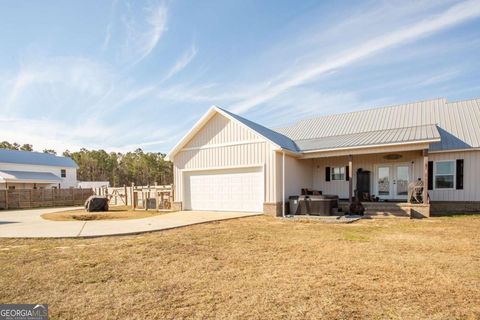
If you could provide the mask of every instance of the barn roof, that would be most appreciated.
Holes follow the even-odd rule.
[[[52,154],[36,152],[14,150],[0,149],[0,163],[9,163],[24,164],[37,165],[52,166],[63,167],[78,168],[77,164],[69,157],[57,156]]]

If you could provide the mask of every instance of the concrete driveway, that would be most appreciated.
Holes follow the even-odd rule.
[[[202,223],[259,215],[259,213],[186,211],[174,212],[148,218],[124,220],[84,221],[51,221],[40,218],[43,213],[71,210],[72,206],[67,208],[56,208],[6,211],[0,211],[0,237],[9,238],[54,238],[77,237],[90,237],[133,234],[170,229]]]

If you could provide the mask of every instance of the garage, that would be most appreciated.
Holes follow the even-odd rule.
[[[229,211],[262,212],[264,199],[264,178],[262,166],[252,168],[241,168],[221,170],[211,170],[184,172],[184,189],[185,209],[189,210],[210,211]]]

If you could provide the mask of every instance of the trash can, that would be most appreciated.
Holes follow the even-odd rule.
[[[305,215],[309,215],[311,211],[310,204],[310,196],[303,195],[299,197],[299,206],[300,206],[299,210],[299,214]]]
[[[146,202],[147,204],[147,209],[155,209],[157,208],[156,203],[156,199],[154,198],[148,198]]]
[[[289,199],[289,211],[290,215],[300,214],[299,209],[300,205],[299,196],[290,196]]]

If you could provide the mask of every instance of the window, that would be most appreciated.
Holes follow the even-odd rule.
[[[435,175],[434,179],[435,185],[435,189],[453,189],[455,185],[455,161],[439,161],[435,163]]]
[[[66,177],[66,169],[61,169],[61,177],[64,178]]]
[[[15,190],[15,186],[8,186],[8,189],[11,190]]]
[[[332,181],[341,180],[345,180],[345,167],[333,167],[331,170],[331,179]]]

